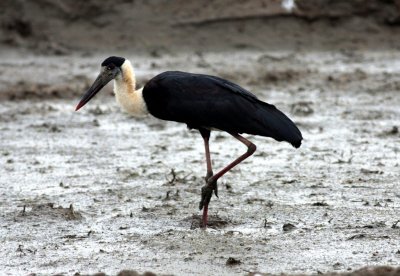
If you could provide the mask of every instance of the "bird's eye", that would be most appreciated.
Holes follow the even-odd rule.
[[[106,69],[108,71],[110,71],[114,69],[115,67],[115,65],[113,64],[111,64],[107,66]]]

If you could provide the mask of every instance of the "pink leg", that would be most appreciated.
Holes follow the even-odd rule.
[[[210,177],[214,175],[213,174],[211,160],[209,146],[210,131],[205,129],[201,129],[199,130],[203,138],[204,142],[206,159],[207,171],[206,178],[205,176],[206,183]]]
[[[210,131],[206,129],[199,129],[204,141],[205,150],[206,160],[207,173],[205,178],[206,184],[208,181],[213,175],[211,160],[209,146]],[[202,217],[203,221],[202,225],[207,225],[208,211],[208,204],[204,206],[203,207],[203,215]]]
[[[230,133],[230,134],[248,147],[246,152],[216,174],[208,178],[207,183],[202,189],[202,196],[201,201],[199,206],[200,210],[203,208],[203,223],[202,227],[206,228],[207,225],[208,207],[213,191],[214,191],[217,197],[217,180],[234,167],[250,156],[255,152],[256,146],[251,142],[238,134]],[[207,146],[208,148],[208,140],[207,142]],[[206,156],[207,154],[207,149],[206,150]]]
[[[207,227],[208,217],[208,204],[205,204],[203,208],[202,224],[201,227],[205,229]]]

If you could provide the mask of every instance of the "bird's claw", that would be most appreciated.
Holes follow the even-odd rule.
[[[218,194],[217,181],[208,181],[206,185],[202,187],[201,192],[201,200],[199,204],[199,208],[201,211],[206,204],[207,206],[211,199],[213,191],[217,198],[218,196]]]
[[[219,198],[218,193],[218,185],[217,187],[216,182],[214,188],[214,193],[217,198]]]

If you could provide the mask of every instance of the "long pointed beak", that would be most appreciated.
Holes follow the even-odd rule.
[[[92,85],[83,96],[82,96],[80,101],[76,107],[75,111],[77,111],[93,98],[111,79],[105,78],[101,72]]]

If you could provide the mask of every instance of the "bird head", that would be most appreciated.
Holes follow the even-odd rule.
[[[125,58],[112,56],[104,60],[101,64],[101,69],[100,73],[90,88],[85,92],[77,106],[75,111],[77,111],[93,98],[106,84],[120,75],[122,71],[121,67],[125,61]]]

